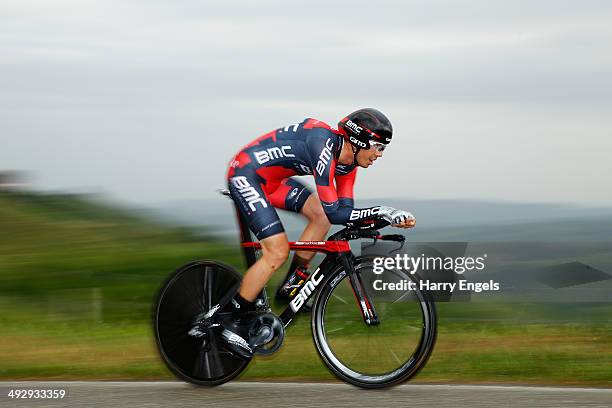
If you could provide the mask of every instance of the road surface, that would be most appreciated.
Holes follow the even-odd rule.
[[[196,387],[181,382],[0,382],[0,407],[145,407],[149,408],[158,407],[237,407],[260,408],[287,407],[319,407],[323,406],[356,408],[361,407],[455,407],[465,408],[486,407],[578,407],[584,408],[612,407],[612,389],[528,387],[516,386],[432,385],[408,384],[389,389],[372,391],[359,389],[345,384],[236,382],[213,388]],[[9,399],[7,395],[10,389],[65,389],[68,396],[61,400]]]

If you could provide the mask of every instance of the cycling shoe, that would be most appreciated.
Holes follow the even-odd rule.
[[[254,345],[250,343],[249,338],[250,329],[254,318],[259,314],[256,312],[248,312],[237,316],[231,313],[221,313],[217,314],[217,318],[222,328],[221,337],[225,341],[228,348],[235,354],[240,356],[245,359],[251,359],[254,353]]]

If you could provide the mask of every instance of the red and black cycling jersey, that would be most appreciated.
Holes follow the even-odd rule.
[[[257,184],[267,196],[275,192],[290,176],[313,175],[318,195],[327,216],[332,224],[343,224],[363,219],[372,218],[378,213],[378,207],[354,209],[353,190],[357,169],[354,164],[346,165],[337,162],[344,142],[342,134],[325,123],[308,117],[302,122],[274,130],[258,138],[241,150],[230,163],[228,179],[238,176],[246,180],[234,185],[244,189],[248,185]],[[250,209],[255,211],[257,207],[255,193],[249,191]],[[253,178],[256,173],[257,181]]]

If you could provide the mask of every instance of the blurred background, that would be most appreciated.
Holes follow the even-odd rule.
[[[440,303],[440,339],[432,358],[416,380],[434,382],[489,382],[612,385],[612,190],[608,186],[611,173],[612,85],[612,4],[605,1],[415,1],[393,2],[170,1],[7,0],[0,5],[0,89],[0,379],[111,379],[172,378],[157,356],[150,326],[151,306],[157,290],[171,272],[191,259],[215,258],[242,269],[231,205],[214,191],[223,186],[228,159],[242,146],[267,131],[313,116],[332,125],[350,111],[367,105],[384,111],[393,121],[396,137],[382,160],[359,174],[356,186],[357,205],[384,204],[412,210],[419,226],[407,235],[412,242],[465,242],[464,252],[488,250],[493,260],[487,272],[515,290],[502,297],[473,297],[470,302]],[[243,378],[331,379],[311,344],[308,318],[302,318],[291,329],[282,351],[270,358],[255,360]],[[282,215],[291,238],[296,239],[304,222],[290,215]],[[528,288],[534,296],[518,296]]]

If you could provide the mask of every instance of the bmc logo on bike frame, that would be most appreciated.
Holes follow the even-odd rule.
[[[325,170],[325,168],[331,159],[332,151],[334,145],[331,139],[327,139],[326,144],[322,150],[319,157],[319,161],[317,163],[316,170],[320,177],[322,176]]]
[[[358,210],[352,210],[350,216],[350,220],[355,220],[364,218],[378,214],[380,210],[380,207],[373,207],[373,208]]]
[[[254,156],[259,164],[263,164],[271,160],[286,157],[295,157],[295,155],[287,152],[291,150],[291,146],[286,145],[279,147],[272,147],[265,150],[259,151],[254,152]]]
[[[268,207],[266,202],[260,195],[256,189],[250,185],[245,176],[237,176],[231,178],[231,182],[238,191],[241,196],[245,199],[252,211],[256,211],[255,203],[260,203],[263,209]]]
[[[293,311],[297,313],[317,287],[324,277],[324,275],[318,276],[320,269],[318,268],[311,276],[304,286],[290,303],[290,306]]]

